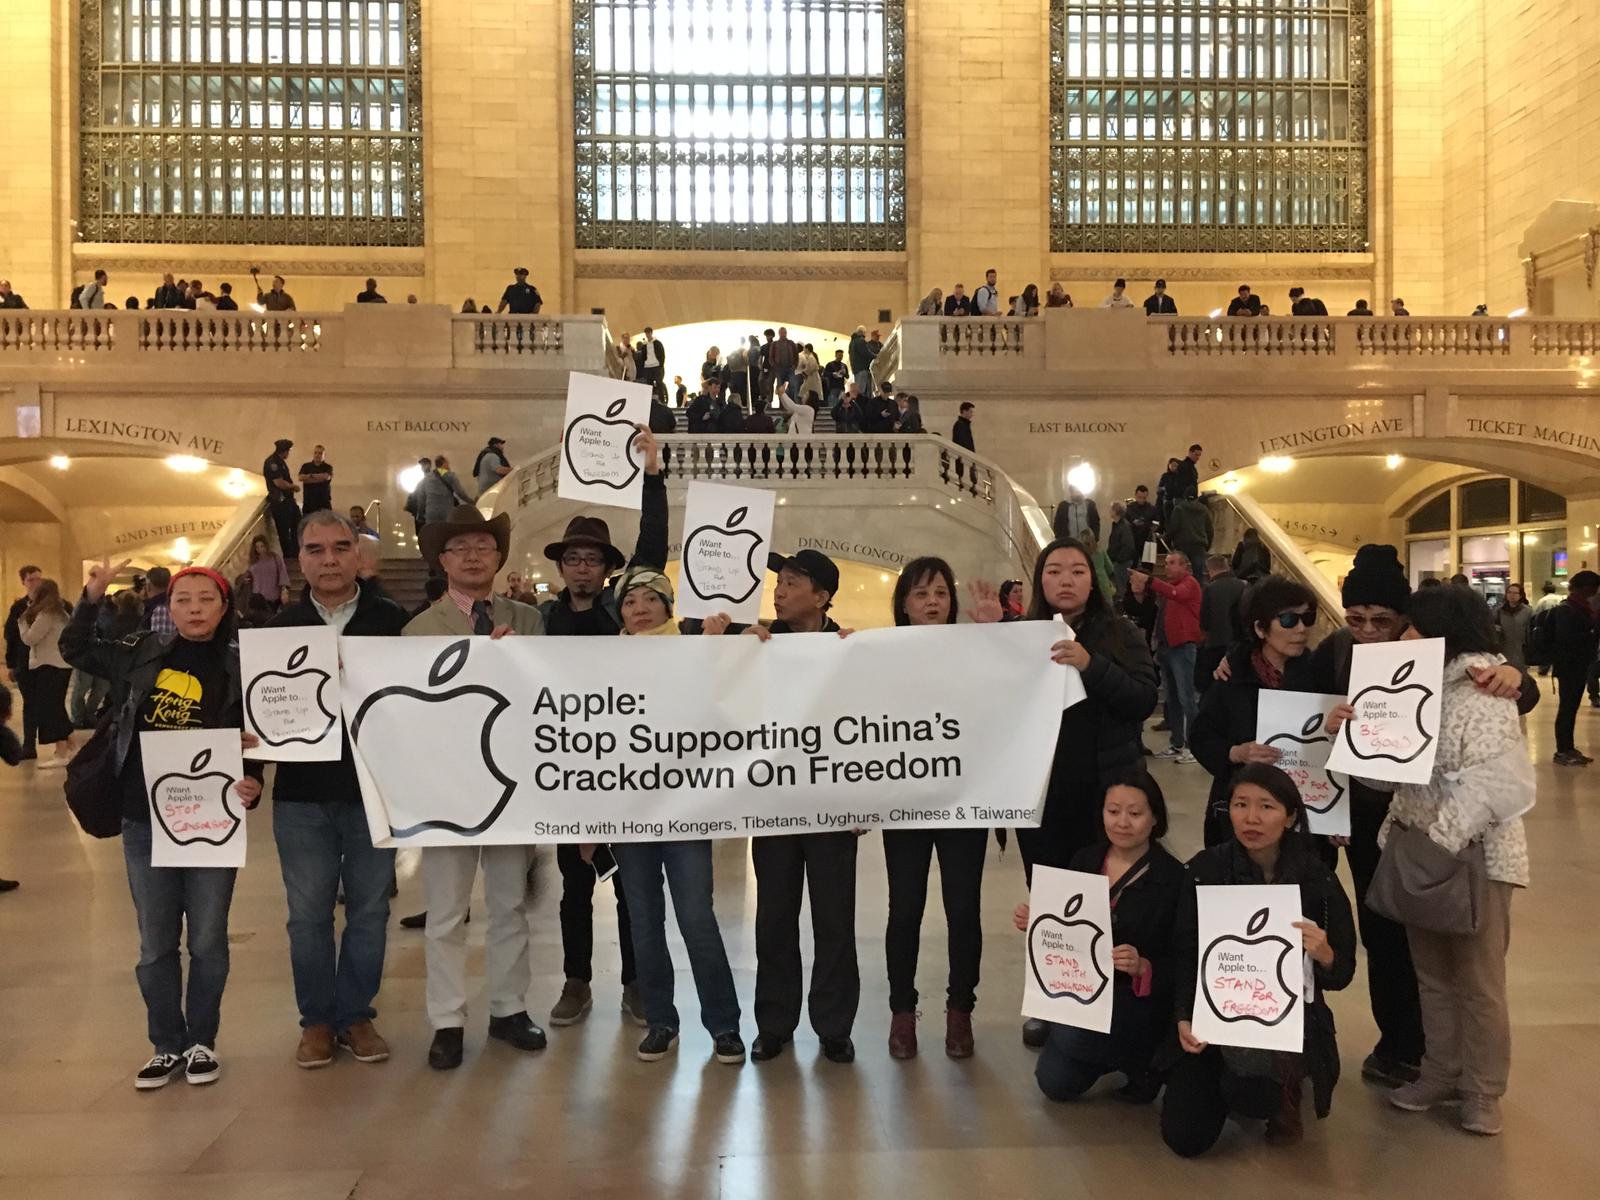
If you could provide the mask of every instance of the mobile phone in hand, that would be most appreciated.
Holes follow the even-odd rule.
[[[591,865],[595,871],[599,881],[609,880],[618,871],[618,865],[611,850],[608,845],[599,845],[591,857]]]

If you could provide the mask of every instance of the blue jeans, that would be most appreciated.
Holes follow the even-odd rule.
[[[390,887],[394,876],[394,851],[372,847],[363,808],[359,804],[338,802],[273,802],[273,826],[287,898],[291,965],[302,1028],[325,1023],[340,1032],[376,1015],[372,1003],[380,987],[385,956]],[[344,932],[336,955],[334,936],[334,911],[341,878],[346,899]]]
[[[220,1022],[220,1005],[229,969],[228,920],[236,874],[235,868],[152,868],[152,834],[150,824],[124,819],[122,839],[130,888],[139,925],[140,953],[136,976],[147,1010],[148,1037],[157,1054],[180,1054],[196,1043],[214,1049]],[[189,975],[186,997],[179,949],[186,923],[189,958]]]
[[[672,894],[673,906],[690,960],[700,1004],[702,1025],[714,1036],[739,1030],[740,1007],[713,904],[712,842],[701,840],[618,844],[613,846],[629,909],[637,971],[636,982],[642,993],[649,1026],[679,1029],[680,1021],[674,1002],[675,973],[666,937],[663,874]]]
[[[1161,664],[1167,699],[1167,716],[1171,731],[1171,747],[1177,751],[1186,748],[1187,730],[1197,711],[1194,675],[1198,644],[1189,643],[1184,645],[1166,648],[1162,653]]]

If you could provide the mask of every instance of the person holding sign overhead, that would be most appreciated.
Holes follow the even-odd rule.
[[[95,626],[100,599],[127,563],[92,567],[82,597],[61,637],[62,654],[73,667],[109,682],[113,721],[108,734],[106,787],[114,789],[121,806],[124,855],[140,933],[140,958],[136,973],[147,1011],[148,1034],[155,1053],[135,1076],[136,1089],[156,1089],[181,1076],[193,1085],[217,1080],[222,1067],[215,1053],[222,997],[229,970],[228,921],[237,869],[229,867],[152,867],[153,837],[140,734],[166,730],[239,728],[243,717],[239,662],[227,580],[205,567],[188,567],[173,574],[166,593],[176,633],[143,632],[117,640],[102,639]],[[261,794],[261,766],[251,763],[233,789],[246,808],[254,808]],[[187,989],[179,953],[186,931],[189,959]],[[241,738],[247,749],[255,739]]]
[[[1258,693],[1263,689],[1314,692],[1314,679],[1307,653],[1310,630],[1316,618],[1314,599],[1307,587],[1280,576],[1268,576],[1253,586],[1243,599],[1245,640],[1230,651],[1228,679],[1207,689],[1195,718],[1190,738],[1191,750],[1213,778],[1204,821],[1205,846],[1221,845],[1232,837],[1228,811],[1231,781],[1239,769],[1249,763],[1275,764],[1282,755],[1278,749],[1257,741]]]
[[[1168,828],[1167,806],[1158,783],[1138,767],[1107,788],[1102,810],[1104,838],[1075,855],[1070,869],[1105,875],[1110,885],[1114,969],[1112,1026],[1110,1034],[1052,1024],[1034,1075],[1044,1096],[1060,1102],[1081,1097],[1105,1074],[1120,1070],[1126,1081],[1115,1093],[1118,1099],[1137,1104],[1151,1103],[1160,1090],[1160,1078],[1152,1069],[1152,1058],[1170,1027],[1174,987],[1170,955],[1173,926],[1184,877],[1183,866],[1160,844]],[[1013,917],[1019,931],[1028,929],[1029,905],[1019,905]]]
[[[1063,710],[1039,828],[1016,830],[1017,845],[1029,884],[1035,864],[1069,869],[1078,852],[1099,842],[1103,834],[1102,802],[1107,787],[1143,761],[1139,730],[1156,705],[1157,673],[1144,638],[1132,623],[1114,613],[1098,586],[1089,553],[1074,540],[1057,540],[1044,547],[1035,563],[1028,620],[1062,620],[1075,635],[1053,644],[1053,660],[1078,670],[1086,699]],[[1024,1043],[1037,1048],[1045,1043],[1049,1027],[1045,1021],[1029,1018],[1023,1029]]]
[[[974,1049],[971,1015],[975,1005],[982,949],[981,884],[988,837],[986,828],[883,830],[889,899],[885,943],[892,1018],[888,1043],[891,1056],[901,1060],[917,1056],[917,1006],[916,971],[931,859],[937,851],[948,936],[949,978],[947,994],[945,1051],[951,1058],[970,1058]],[[959,608],[953,569],[942,558],[926,557],[912,560],[900,572],[891,600],[896,626],[955,625]],[[993,586],[976,580],[972,587],[976,623],[999,623],[1002,614],[998,596]]]
[[[309,1070],[330,1064],[337,1044],[362,1063],[386,1061],[389,1047],[373,1025],[373,1003],[382,979],[395,851],[372,846],[347,732],[337,762],[280,762],[273,789],[273,828],[287,899],[291,965],[302,1028],[295,1064]],[[408,614],[372,582],[359,579],[358,534],[348,518],[329,508],[306,515],[299,528],[299,563],[307,585],[300,598],[284,608],[271,623],[272,628],[330,626],[342,636],[399,637]],[[341,881],[346,899],[343,936],[336,949],[333,920]]]
[[[1301,1095],[1304,1079],[1310,1077],[1317,1116],[1326,1117],[1338,1075],[1338,1053],[1332,1017],[1323,1000],[1323,991],[1344,989],[1354,976],[1356,937],[1348,902],[1336,877],[1319,859],[1305,834],[1303,805],[1292,780],[1274,765],[1247,761],[1231,783],[1228,813],[1232,837],[1198,854],[1188,865],[1188,884],[1181,891],[1173,942],[1178,1054],[1169,1074],[1161,1117],[1162,1140],[1179,1156],[1196,1157],[1216,1145],[1228,1115],[1267,1121],[1267,1142],[1277,1145],[1295,1144],[1302,1138]],[[1296,923],[1308,959],[1304,1015],[1291,1011],[1289,1019],[1305,1020],[1304,1051],[1298,1054],[1212,1045],[1197,1039],[1191,1030],[1200,960],[1197,886],[1297,884],[1304,918]],[[1293,987],[1301,984],[1301,972],[1293,955],[1286,955],[1286,978]]]
[[[1427,911],[1388,913],[1403,918],[1418,982],[1426,1046],[1418,1079],[1389,1093],[1392,1105],[1407,1111],[1422,1112],[1460,1097],[1460,1127],[1487,1137],[1501,1132],[1500,1098],[1506,1089],[1510,1065],[1510,1029],[1504,964],[1510,938],[1510,908],[1513,891],[1529,885],[1529,857],[1522,817],[1535,803],[1534,777],[1514,702],[1487,694],[1477,676],[1499,663],[1491,615],[1473,592],[1445,586],[1412,596],[1404,639],[1443,637],[1445,661],[1437,751],[1430,780],[1423,784],[1394,785],[1367,780],[1372,789],[1394,788],[1394,797],[1378,839],[1385,856],[1400,853],[1397,841],[1420,833],[1430,846],[1455,856],[1481,844],[1482,866],[1462,862],[1460,870],[1484,872],[1482,903],[1472,915],[1473,932],[1441,932],[1441,914]],[[1327,727],[1334,732],[1352,713],[1348,704],[1331,713]]]

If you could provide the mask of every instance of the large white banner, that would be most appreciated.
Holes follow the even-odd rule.
[[[649,841],[870,828],[1034,826],[1050,769],[1062,710],[1065,671],[1048,658],[1060,628],[1045,621],[999,625],[880,629],[841,638],[834,634],[644,638],[342,638],[342,701],[374,843],[389,846]]]

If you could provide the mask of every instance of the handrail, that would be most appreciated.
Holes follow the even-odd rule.
[[[275,537],[269,530],[271,523],[266,519],[267,499],[263,496],[243,500],[238,508],[193,559],[195,565],[205,566],[217,571],[231,581],[247,567],[249,544],[258,533],[266,533],[275,541]]]
[[[1230,510],[1239,526],[1255,528],[1272,556],[1274,573],[1291,577],[1307,587],[1315,597],[1318,613],[1316,633],[1322,636],[1344,626],[1344,605],[1338,589],[1316,566],[1300,546],[1259,503],[1245,492],[1227,494],[1208,494],[1205,498],[1213,512],[1218,508]],[[1223,522],[1215,522],[1221,535]]]

